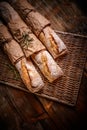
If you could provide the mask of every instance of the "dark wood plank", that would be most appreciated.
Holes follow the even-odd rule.
[[[40,102],[37,101],[37,97],[36,99],[35,96],[30,94],[30,95],[23,92],[21,92],[12,88],[7,88],[9,87],[0,84],[0,128],[3,130],[4,128],[8,130],[16,129],[18,130],[22,129],[25,130],[29,129],[36,130],[34,129],[39,130],[43,130],[43,128],[40,122],[39,121],[43,120],[48,118],[48,116],[44,109],[43,108]]]
[[[20,121],[22,121],[20,117],[17,113],[13,108],[13,106],[12,108],[10,102],[6,93],[4,93],[4,89],[1,87],[4,87],[0,85],[0,129],[3,130],[7,129],[8,130],[17,129],[15,130],[20,130]]]
[[[87,73],[85,72],[83,76],[78,98],[77,103],[75,107],[71,107],[64,105],[60,103],[53,102],[49,100],[42,98],[40,98],[30,94],[26,94],[23,92],[9,88],[4,88],[7,87],[0,84],[0,129],[13,130],[13,129],[20,130],[71,130],[78,129],[76,130],[87,128],[86,122],[87,120]],[[48,0],[35,0],[37,1],[31,0],[27,0],[31,2],[34,7],[41,13],[50,20],[54,29],[63,31],[67,31],[75,33],[83,34],[87,34],[87,18],[83,12],[82,13],[82,8],[78,7],[78,3],[75,3],[75,1],[61,0],[63,1],[57,0],[52,1]]]

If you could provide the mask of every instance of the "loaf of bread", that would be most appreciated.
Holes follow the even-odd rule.
[[[29,59],[28,58],[28,62],[20,46],[12,37],[6,26],[0,21],[0,44],[3,44],[4,51],[6,52],[13,65],[15,66],[19,73],[25,85],[29,90],[30,92],[34,93],[40,91],[44,85],[44,83],[41,77],[35,68],[31,60]]]
[[[67,53],[67,48],[65,44],[64,43],[55,32],[51,27],[51,24],[49,20],[48,20],[33,8],[27,0],[10,0],[10,1],[12,5],[17,11],[24,20],[28,26],[30,28],[46,47],[53,57],[56,58]]]
[[[37,53],[37,56],[36,54],[32,55],[32,57],[37,65],[40,69],[41,71],[50,82],[52,82],[58,78],[63,75],[63,73],[61,69],[54,60],[50,54],[46,51],[42,50],[41,52]]]
[[[32,58],[32,60],[36,63],[40,70],[43,74],[49,81],[49,82],[53,82],[56,79],[63,75],[63,73],[61,69],[57,64],[50,54],[49,53],[44,46],[31,31],[28,27],[23,21],[15,10],[6,2],[2,2],[0,5],[0,8],[1,14],[4,20],[7,24],[15,40],[17,40],[21,46],[27,58],[28,59]],[[47,67],[49,70],[48,75],[47,73]],[[32,52],[31,54],[28,53]],[[56,74],[56,75],[54,74],[55,72]],[[45,65],[45,69],[44,67]],[[54,67],[54,71],[53,69]],[[33,48],[33,51],[32,50]],[[39,57],[41,58],[38,58]]]

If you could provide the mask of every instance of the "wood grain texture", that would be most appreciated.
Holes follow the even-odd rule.
[[[74,107],[73,108],[63,104],[50,101],[43,98],[39,98],[30,94],[26,94],[17,90],[11,89],[12,88],[7,89],[5,85],[0,84],[0,129],[5,130],[3,129],[10,130],[14,130],[12,129],[21,130],[69,130],[73,130],[77,129],[78,130],[83,129],[87,129],[87,79],[87,71],[84,70],[78,98],[76,106]],[[48,0],[27,0],[30,1],[32,5],[38,9],[38,11],[48,18],[52,23],[52,27],[55,29],[63,31],[67,31],[71,32],[76,33],[87,35],[87,23],[86,12],[84,13],[83,9],[79,6],[78,2],[76,3],[72,0],[73,1],[65,0],[56,0],[52,1]],[[84,3],[82,0],[80,2]],[[45,11],[47,11],[46,15]],[[57,18],[58,20],[55,19]]]

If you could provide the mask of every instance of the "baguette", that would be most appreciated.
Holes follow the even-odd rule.
[[[50,82],[56,81],[55,80],[63,75],[63,71],[61,69],[57,64],[52,57],[46,50],[44,51],[42,50],[41,52],[36,55],[35,54],[33,55],[32,56],[35,62],[40,69],[43,74],[44,76],[45,74],[45,76],[49,81]]]
[[[19,44],[13,39],[6,26],[0,21],[0,43],[3,44],[4,51],[6,52],[13,65],[15,66],[19,73],[25,85],[29,90],[30,92],[34,93],[40,91],[44,85],[43,81],[41,77],[35,68],[32,62],[30,62],[32,61],[28,59],[28,61],[27,61],[23,52]]]
[[[4,2],[2,2],[0,6],[1,14],[3,18],[7,24],[12,34],[15,39],[16,40],[18,41],[22,48],[28,60],[29,59],[31,55],[32,60],[36,63],[40,70],[43,74],[49,81],[49,82],[53,82],[56,79],[63,75],[63,73],[61,69],[54,60],[50,54],[49,55],[45,47],[44,46],[31,31],[30,31],[28,27],[23,21],[18,14],[8,3]],[[33,49],[35,48],[34,52],[30,55],[28,55],[28,46],[26,50],[26,46],[23,46],[24,43],[25,45],[25,40],[23,40],[22,34],[25,34],[26,41],[27,45],[28,43],[30,47],[30,50],[33,43],[34,45]],[[44,57],[48,58],[47,59],[46,64],[47,66],[50,70],[49,74],[47,76],[47,68],[45,67],[43,72],[43,68],[41,66],[43,66],[44,68],[45,61],[40,58],[38,62],[38,59],[39,58],[35,58],[39,56],[39,55],[42,56],[43,56],[43,53],[45,53],[48,55]],[[48,65],[48,63],[50,59],[51,56],[52,67],[56,68],[57,75],[55,77],[53,74],[53,70],[50,69],[50,65]],[[31,41],[31,43],[27,40],[30,38],[32,39],[33,37],[33,41]],[[41,63],[39,66],[38,63],[39,62],[41,62]],[[7,19],[7,14],[8,16],[8,22]],[[32,33],[29,33],[27,32],[31,32]],[[35,49],[37,48],[40,50]],[[39,48],[38,46],[39,44]],[[58,70],[59,68],[59,72]]]
[[[13,0],[11,3],[13,7],[17,10],[20,15],[31,29],[35,34],[41,41],[46,47],[51,54],[54,58],[54,59],[67,53],[67,48],[65,44],[64,43],[54,31],[51,27],[50,25],[51,25],[50,21],[48,20],[38,12],[34,9],[35,8],[31,6],[27,0]]]

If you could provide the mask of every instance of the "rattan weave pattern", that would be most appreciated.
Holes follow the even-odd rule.
[[[59,34],[59,35],[66,45],[68,49],[68,54],[60,58],[56,59],[56,61],[60,66],[62,69],[64,73],[64,76],[58,79],[52,83],[49,83],[44,77],[43,79],[45,83],[45,85],[42,91],[36,94],[44,97],[49,98],[49,99],[57,101],[68,105],[73,106],[76,104],[78,94],[81,82],[84,66],[86,61],[87,53],[87,39],[76,37],[68,35]],[[8,83],[12,85],[26,88],[22,82],[22,81],[19,76],[14,73],[14,69],[12,70],[9,65],[11,65],[10,61],[9,61],[7,56],[5,54],[0,47],[0,81],[2,82]]]

